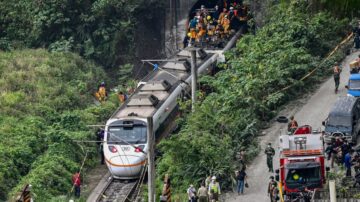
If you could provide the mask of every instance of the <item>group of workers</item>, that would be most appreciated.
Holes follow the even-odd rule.
[[[213,9],[207,9],[203,4],[201,7],[196,13],[194,17],[190,21],[188,25],[188,30],[187,34],[184,39],[183,44],[184,48],[192,44],[199,43],[202,47],[203,43],[212,44],[216,44],[227,38],[231,35],[232,31],[237,29],[245,23],[247,19],[248,13],[248,8],[241,2],[235,1],[230,4],[224,4],[221,11],[220,5],[216,5]]]
[[[203,182],[198,190],[191,184],[187,190],[188,200],[190,202],[218,202],[221,192],[220,186],[218,181],[217,180],[216,176],[211,176],[213,177],[208,176],[204,182]]]
[[[98,88],[97,92],[95,94],[96,99],[101,103],[105,102],[108,98],[108,93],[105,84],[105,82],[101,82],[101,83]],[[127,99],[128,98],[127,94],[122,91],[118,91],[117,96],[120,103],[120,104],[124,103]],[[131,89],[130,89],[129,92],[133,90]]]

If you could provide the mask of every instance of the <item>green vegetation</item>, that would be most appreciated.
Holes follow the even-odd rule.
[[[307,6],[303,1],[295,1],[287,6],[273,6],[271,15],[266,25],[258,31],[256,35],[247,35],[240,40],[234,49],[227,53],[228,61],[223,70],[213,78],[204,78],[203,82],[212,87],[214,91],[196,108],[196,113],[188,115],[186,122],[179,133],[164,141],[159,145],[164,154],[158,163],[158,183],[166,172],[172,177],[172,184],[178,193],[183,193],[190,183],[198,185],[208,175],[218,175],[223,187],[230,186],[232,172],[236,168],[233,164],[236,152],[239,152],[241,148],[245,148],[249,159],[253,157],[260,151],[257,142],[256,136],[263,123],[273,117],[278,107],[293,97],[304,92],[308,85],[318,82],[321,75],[329,73],[334,61],[344,57],[344,53],[340,51],[322,65],[319,71],[309,79],[302,81],[298,80],[319,65],[324,56],[344,37],[347,29],[347,22],[336,19],[329,14],[321,12],[312,15],[308,15]],[[294,83],[294,87],[286,91],[277,92],[283,88]]]
[[[93,158],[97,152],[93,144],[88,148],[83,144],[76,144],[71,140],[91,139],[94,135],[92,129],[87,128],[85,124],[93,124],[105,119],[116,107],[110,102],[100,107],[93,106],[91,94],[96,90],[97,84],[103,79],[105,74],[103,70],[92,63],[86,62],[77,55],[68,53],[50,53],[45,50],[40,49],[36,50],[29,50],[5,52],[0,52],[0,117],[0,153],[2,157],[0,164],[0,201],[5,200],[11,188],[13,194],[19,191],[27,183],[32,183],[36,201],[44,201],[58,195],[68,193],[71,189],[71,174],[78,170],[85,153],[89,151],[89,159]]]
[[[129,61],[134,55],[134,39],[137,24],[145,19],[151,19],[154,15],[158,15],[161,10],[163,1],[133,0],[129,1],[107,0],[49,0],[45,1],[25,0],[20,1],[16,0],[0,1],[0,9],[2,14],[0,17],[0,49],[7,50],[11,50],[15,48],[24,47],[32,48],[45,47],[52,51],[73,51],[78,53],[88,59],[92,59],[106,67],[116,67]]]
[[[330,11],[337,16],[346,16],[350,17],[359,16],[360,12],[359,13],[360,6],[359,2],[356,0],[320,0],[322,1],[316,0],[311,0],[310,3],[311,6],[317,9],[321,8],[325,8]]]
[[[89,153],[85,168],[93,163],[94,157],[99,154],[94,144],[76,143],[72,140],[88,140],[94,138],[93,129],[86,127],[87,124],[103,123],[116,108],[117,99],[115,95],[111,95],[108,102],[99,107],[94,106],[92,96],[101,80],[116,81],[110,86],[116,86],[120,82],[119,89],[126,90],[123,85],[128,81],[132,71],[132,65],[120,65],[133,61],[135,53],[135,41],[137,26],[162,14],[163,1],[134,0],[130,1],[100,0],[51,0],[47,1],[21,0],[0,1],[0,115],[0,134],[2,138],[0,142],[0,154],[3,158],[0,163],[0,201],[6,200],[20,190],[26,183],[32,183],[36,201],[48,201],[52,198],[70,193],[71,187],[71,174],[78,170],[84,155]],[[107,78],[103,69],[118,68],[109,70],[114,78]],[[100,64],[102,68],[98,66],[92,63]],[[88,58],[91,62],[83,60]]]

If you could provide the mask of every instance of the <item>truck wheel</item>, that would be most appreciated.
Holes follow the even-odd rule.
[[[285,116],[279,116],[276,120],[280,123],[287,123],[288,122],[288,118]]]

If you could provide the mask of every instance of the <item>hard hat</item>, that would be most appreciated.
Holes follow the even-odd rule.
[[[208,17],[207,15],[207,20],[210,20],[211,18],[210,14]]]
[[[193,187],[193,184],[191,184],[190,187]]]
[[[297,174],[294,174],[293,177],[294,180],[297,180],[301,177]]]
[[[233,7],[230,7],[230,10],[233,10]]]
[[[191,32],[188,32],[187,35],[189,37],[193,36],[192,35]]]
[[[201,8],[205,8],[205,6],[203,5],[201,5]]]
[[[213,175],[212,180],[216,180],[216,176],[214,176]]]

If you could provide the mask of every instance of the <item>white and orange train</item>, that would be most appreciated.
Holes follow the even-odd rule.
[[[189,49],[183,49],[167,62],[163,62],[159,67],[153,71],[142,80],[135,91],[127,101],[119,108],[114,113],[106,123],[104,141],[104,153],[107,166],[114,178],[123,179],[134,179],[140,177],[140,173],[146,162],[147,143],[147,117],[153,117],[153,129],[157,143],[163,137],[166,129],[175,120],[178,110],[177,99],[182,97],[190,92],[191,88],[191,69],[190,65],[191,55]],[[217,60],[223,56],[223,52],[231,48],[235,43],[236,39],[240,37],[240,32],[237,32],[222,50],[213,51],[209,50],[197,49],[196,54],[198,75],[210,73],[215,65]]]

